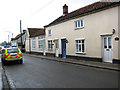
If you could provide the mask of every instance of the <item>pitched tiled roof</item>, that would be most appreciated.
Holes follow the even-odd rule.
[[[30,36],[31,37],[35,37],[41,35],[45,35],[45,30],[42,28],[28,28],[28,29]]]
[[[21,33],[20,35],[19,33],[15,38],[11,38],[11,42],[13,40],[16,40],[21,37]],[[25,30],[22,34],[22,35],[24,35],[26,31]]]
[[[44,27],[46,27],[60,23],[64,21],[71,20],[69,19],[75,18],[79,16],[79,17],[82,16],[95,12],[103,10],[109,8],[116,6],[119,6],[120,5],[120,1],[118,2],[102,2],[98,1],[100,2],[96,2],[87,6],[83,7],[72,12],[67,14],[64,16],[63,15],[58,18],[49,24]]]

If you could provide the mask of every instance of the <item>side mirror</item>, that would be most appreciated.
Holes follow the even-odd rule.
[[[4,51],[6,50],[2,50],[2,53],[6,52]]]

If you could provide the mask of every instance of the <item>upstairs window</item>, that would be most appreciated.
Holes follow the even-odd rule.
[[[43,49],[43,42],[44,44],[43,40],[39,40],[38,43],[38,47],[39,49]]]
[[[48,30],[48,36],[51,36],[51,30]]]
[[[75,21],[75,29],[82,28],[84,28],[84,20],[83,19]]]
[[[52,50],[53,48],[52,40],[48,40],[48,50]]]

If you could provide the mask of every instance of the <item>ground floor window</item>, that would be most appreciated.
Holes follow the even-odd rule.
[[[45,40],[40,40],[39,39],[38,44],[39,49],[43,49],[44,41]]]
[[[48,50],[52,50],[53,48],[52,44],[53,46],[52,41],[52,40],[48,40]]]
[[[36,47],[36,42],[35,38],[32,38],[32,49],[35,49]]]
[[[45,37],[43,36],[39,36],[38,39],[38,48],[40,49],[44,49],[45,45],[44,47],[45,43]]]
[[[84,53],[85,51],[85,40],[77,40],[75,41],[76,43],[76,52],[79,53]]]

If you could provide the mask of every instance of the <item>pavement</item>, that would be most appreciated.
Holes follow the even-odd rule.
[[[9,90],[10,88],[10,87],[7,76],[6,75],[4,68],[2,65],[1,60],[1,53],[0,56],[0,90]]]
[[[44,59],[46,59],[60,62],[68,63],[80,65],[92,67],[98,68],[111,70],[120,71],[120,64],[109,63],[107,62],[108,63],[104,62],[99,62],[91,61],[79,60],[67,58],[65,59],[57,57],[46,56],[38,55],[28,54],[24,54],[27,55],[38,57]]]
[[[2,89],[2,66],[1,59],[0,60],[0,90]],[[1,54],[0,53],[0,58],[1,58]]]

